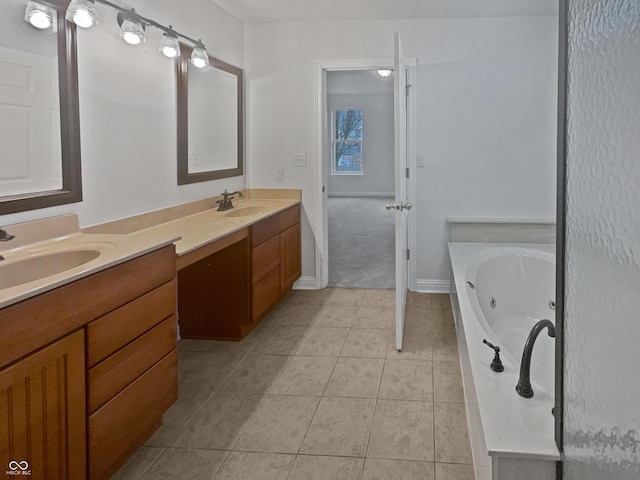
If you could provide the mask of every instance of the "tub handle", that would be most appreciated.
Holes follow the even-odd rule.
[[[492,362],[490,368],[494,371],[499,373],[504,371],[504,367],[501,361],[499,353],[500,353],[500,346],[495,346],[489,342],[484,338],[483,343],[487,345],[494,350],[495,354]]]

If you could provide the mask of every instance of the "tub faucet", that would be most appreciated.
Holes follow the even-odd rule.
[[[231,196],[236,194],[243,198],[242,192],[238,191],[230,193],[226,190],[222,193],[223,199],[215,202],[219,205],[217,211],[225,211],[233,208],[232,199],[235,197]]]
[[[555,337],[555,326],[549,319],[542,319],[535,324],[530,333],[527,339],[524,347],[520,369],[520,375],[516,390],[519,395],[525,398],[531,398],[534,394],[530,381],[530,366],[533,347],[539,334],[545,327],[548,328],[548,335],[551,337]]]
[[[9,241],[15,238],[15,236],[8,233],[4,230],[5,229],[0,228],[0,242],[4,242]]]

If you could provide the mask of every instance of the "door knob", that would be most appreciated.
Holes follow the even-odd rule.
[[[390,204],[386,204],[386,209],[388,210],[392,210],[401,209],[394,203],[388,203]]]
[[[400,209],[401,210],[405,210],[403,209],[410,210],[411,210],[412,206],[409,202],[405,203],[401,202]]]

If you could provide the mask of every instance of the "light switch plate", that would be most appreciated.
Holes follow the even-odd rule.
[[[294,153],[293,156],[293,165],[296,167],[305,167],[306,165],[306,154],[304,153]]]
[[[417,167],[426,167],[426,158],[425,154],[417,154]]]
[[[276,169],[276,181],[284,181],[284,167],[281,167]]]

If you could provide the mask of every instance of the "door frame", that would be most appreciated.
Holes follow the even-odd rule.
[[[314,195],[316,202],[315,216],[316,270],[316,289],[325,288],[328,284],[328,226],[327,203],[328,192],[322,189],[328,185],[327,165],[329,160],[327,144],[328,135],[327,120],[327,71],[344,71],[370,69],[394,69],[393,57],[388,58],[354,59],[331,59],[315,61],[316,101],[316,138],[314,174],[315,178]],[[416,137],[415,122],[416,115],[414,86],[412,87],[407,102],[407,131],[408,135],[407,156],[407,163],[411,173],[408,181],[409,201],[414,207],[408,218],[409,249],[414,253],[417,244],[416,231],[414,218],[416,214],[416,166],[415,141]],[[416,273],[416,254],[411,254],[408,267],[409,275],[408,283],[410,291],[415,291],[417,286]],[[409,68],[407,77],[413,86],[415,79],[415,68]],[[415,67],[417,63],[417,58],[406,58],[406,66]]]

